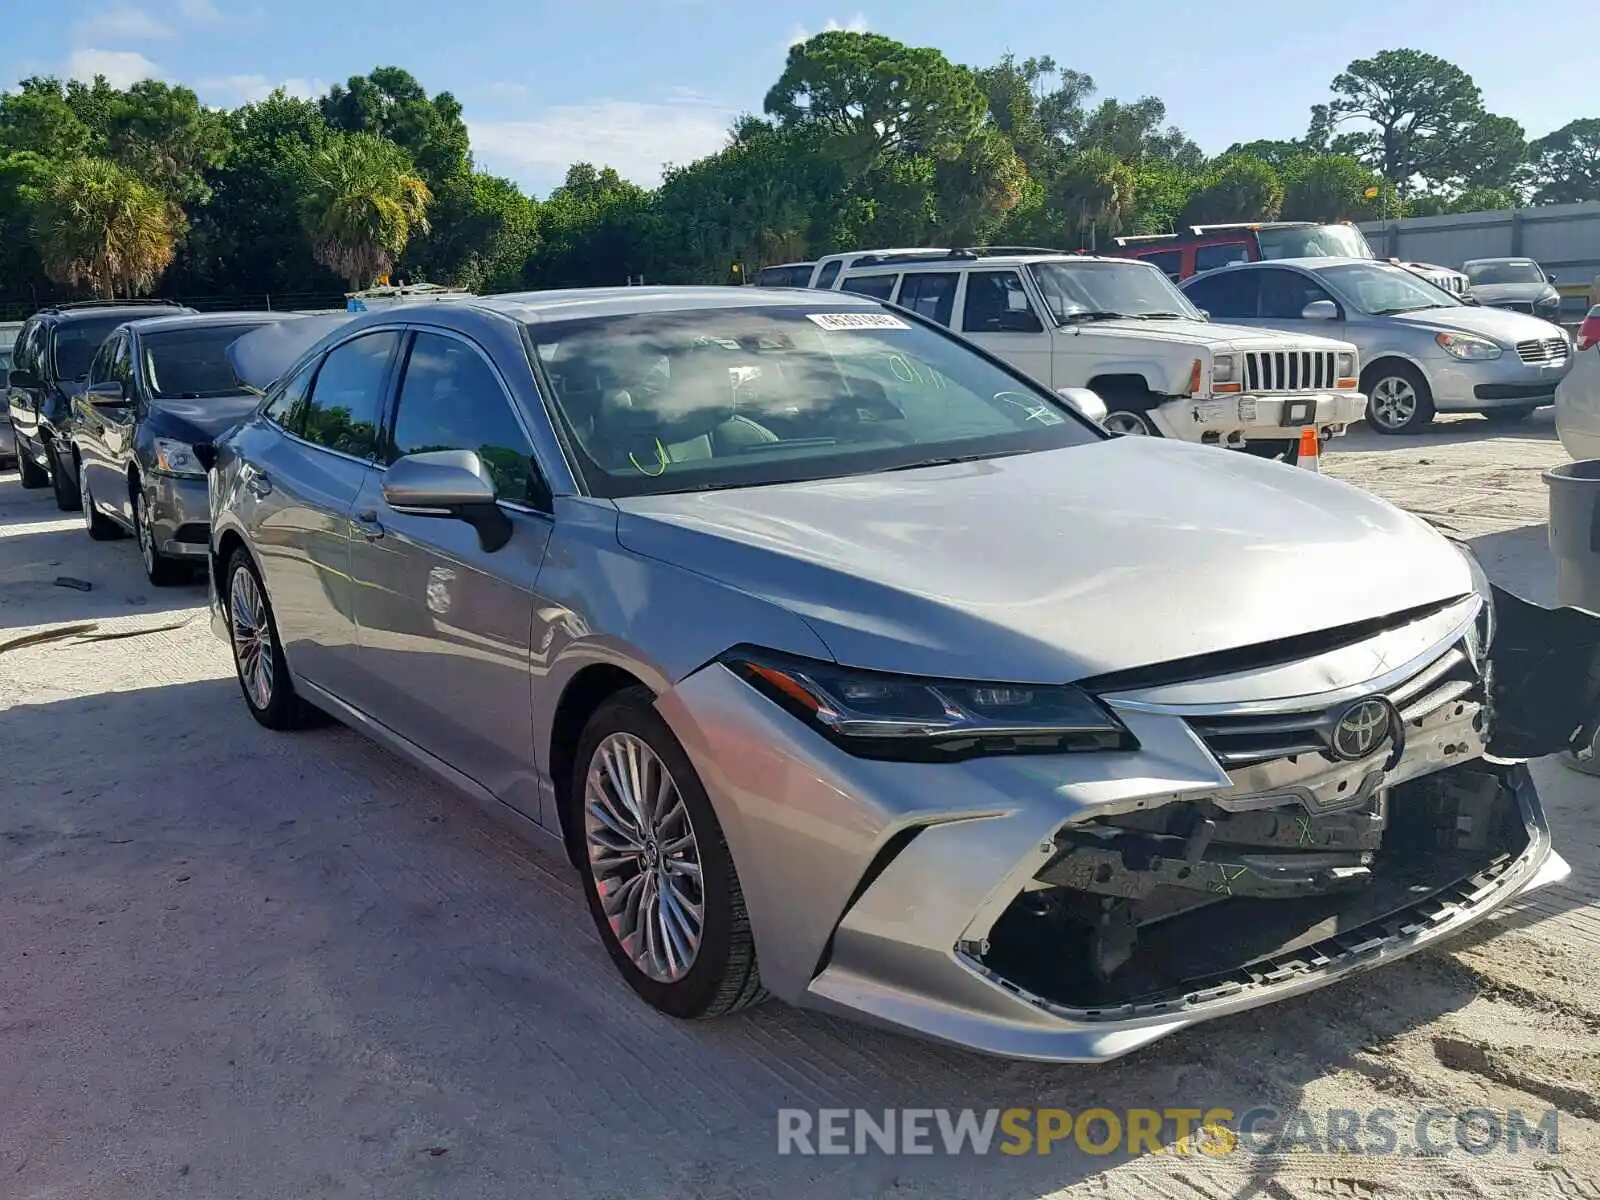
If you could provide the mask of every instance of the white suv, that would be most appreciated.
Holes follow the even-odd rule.
[[[1341,435],[1365,414],[1366,398],[1358,391],[1359,361],[1354,345],[1332,339],[1210,323],[1157,268],[1137,261],[1016,248],[854,252],[832,287],[887,300],[944,324],[1053,389],[1090,388],[1106,402],[1106,428],[1123,433],[1160,435],[1294,460],[1302,428],[1315,426],[1321,438]]]

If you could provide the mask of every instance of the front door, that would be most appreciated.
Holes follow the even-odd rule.
[[[352,510],[351,573],[361,675],[353,699],[365,713],[537,820],[538,806],[533,748],[530,665],[536,582],[550,535],[552,519],[544,512],[531,438],[497,372],[480,348],[455,334],[420,329],[407,355],[382,462],[425,451],[456,449],[475,451],[495,480],[498,496],[515,529],[509,542],[493,552],[484,551],[474,528],[461,520],[398,513],[383,499],[381,466],[368,478]]]
[[[960,327],[965,336],[1048,388],[1053,387],[1053,338],[1039,305],[1029,294],[1019,273],[1014,269],[966,271],[960,302],[962,316]]]

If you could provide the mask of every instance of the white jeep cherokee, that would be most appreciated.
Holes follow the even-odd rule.
[[[1057,391],[1085,387],[1098,394],[1107,407],[1106,427],[1116,432],[1162,436],[1246,450],[1259,455],[1295,460],[1301,430],[1314,426],[1322,439],[1341,435],[1365,414],[1366,398],[1358,390],[1359,368],[1356,346],[1332,339],[1210,323],[1156,267],[1131,259],[1094,257],[1025,248],[856,252],[832,287],[891,301],[945,325]]]

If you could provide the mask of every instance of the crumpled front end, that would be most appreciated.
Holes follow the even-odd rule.
[[[1201,1020],[1261,1005],[1406,955],[1472,925],[1520,893],[1563,877],[1527,766],[1499,756],[1546,754],[1584,734],[1582,714],[1600,711],[1593,664],[1600,641],[1600,617],[1533,606],[1502,594],[1503,629],[1479,594],[1361,627],[1082,682],[1124,722],[1138,749],[1110,753],[981,759],[951,764],[860,763],[808,744],[782,721],[735,714],[741,682],[723,673],[689,680],[662,707],[707,775],[748,899],[764,977],[780,996],[995,1054],[1055,1061],[1104,1061]],[[741,761],[761,739],[760,767]]]

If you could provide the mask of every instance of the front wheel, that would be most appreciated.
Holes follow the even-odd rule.
[[[282,732],[298,726],[299,705],[289,675],[270,604],[255,565],[243,548],[235,551],[226,568],[226,609],[232,652],[241,689],[252,716],[264,727]]]
[[[173,559],[161,553],[154,532],[150,526],[148,509],[142,488],[136,488],[134,496],[134,526],[142,562],[148,579],[154,586],[170,586],[187,580],[191,573],[188,564]]]
[[[1408,363],[1395,362],[1376,365],[1362,379],[1368,396],[1367,421],[1377,433],[1395,435],[1416,432],[1432,422],[1435,412],[1430,387],[1421,372]]]
[[[647,689],[626,689],[602,704],[588,723],[578,745],[567,812],[582,832],[583,850],[580,863],[589,907],[598,932],[619,973],[643,1000],[668,1015],[689,1020],[719,1016],[763,1000],[753,939],[740,885],[724,835],[700,780],[675,736],[656,712]]]

